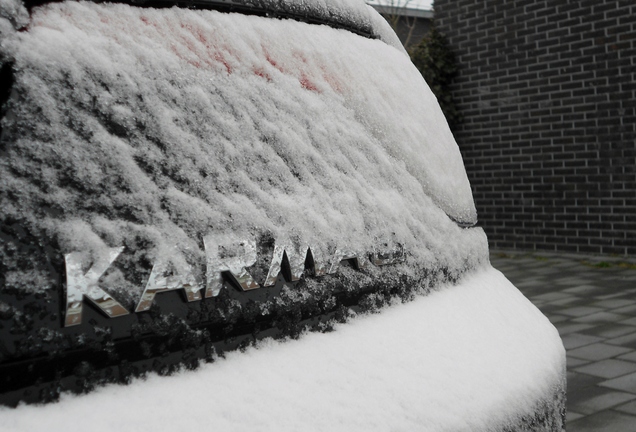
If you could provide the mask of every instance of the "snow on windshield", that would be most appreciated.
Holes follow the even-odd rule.
[[[386,20],[360,0],[289,0],[285,1],[275,0],[231,0],[231,2],[277,13],[303,17],[310,17],[315,20],[332,23],[337,27],[341,26],[352,27],[364,33],[378,38],[401,51],[406,53],[399,39]]]
[[[102,250],[122,245],[145,250],[151,262],[159,258],[204,262],[200,239],[207,234],[269,232],[278,240],[295,237],[314,245],[334,245],[367,252],[380,243],[401,243],[418,265],[456,269],[470,267],[485,259],[487,247],[482,230],[463,230],[449,220],[475,221],[471,191],[458,149],[432,93],[404,53],[386,44],[325,26],[236,14],[178,9],[140,9],[121,4],[51,3],[33,10],[27,32],[3,33],[2,58],[13,63],[15,83],[2,121],[4,156],[0,168],[4,224],[19,222],[32,234],[49,239],[64,253]],[[38,258],[25,266],[26,257],[5,275],[10,284],[32,290],[46,285]],[[26,275],[23,268],[37,269]]]

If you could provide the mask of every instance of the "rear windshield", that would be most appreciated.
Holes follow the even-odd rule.
[[[343,245],[359,250],[371,250],[376,243],[400,243],[420,260],[461,260],[470,246],[459,247],[459,227],[448,219],[474,224],[476,217],[471,191],[457,146],[434,97],[404,51],[377,40],[322,25],[205,10],[136,8],[129,5],[63,1],[34,8],[25,32],[3,31],[2,59],[13,71],[11,92],[3,108],[1,182],[4,226],[20,221],[31,232],[50,239],[63,252],[104,249],[105,245],[141,246],[155,256],[180,254],[188,261],[201,259],[201,236],[227,232],[247,233],[268,232],[277,240],[294,237],[316,245]]]

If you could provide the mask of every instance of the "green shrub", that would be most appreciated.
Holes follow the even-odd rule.
[[[434,23],[428,33],[417,46],[410,51],[411,60],[421,73],[424,78],[437,98],[443,112],[452,130],[461,123],[462,117],[456,105],[450,89],[451,84],[458,71],[458,65],[454,54],[450,47],[445,35],[438,30]]]

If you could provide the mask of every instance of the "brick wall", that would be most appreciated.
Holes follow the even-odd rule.
[[[447,35],[462,69],[453,88],[466,122],[455,132],[472,186],[481,224],[487,232],[492,248],[510,248],[627,255],[636,253],[636,2],[632,0],[557,1],[535,0],[435,0],[436,24]]]

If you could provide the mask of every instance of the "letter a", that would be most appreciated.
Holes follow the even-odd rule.
[[[166,276],[167,266],[165,262],[160,261],[153,266],[151,273],[136,309],[135,312],[142,312],[150,309],[155,296],[159,293],[181,289],[184,290],[188,302],[197,301],[201,300],[201,296],[199,292],[201,288],[194,277],[192,268],[187,264],[182,268],[178,269],[178,274],[174,275]]]

